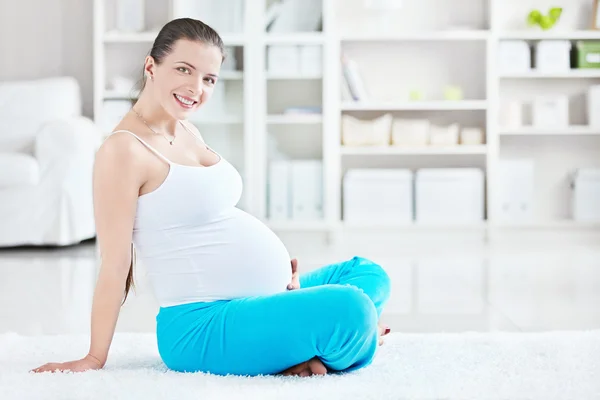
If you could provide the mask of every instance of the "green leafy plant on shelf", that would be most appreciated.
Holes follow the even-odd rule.
[[[539,25],[542,30],[548,30],[552,28],[560,18],[562,14],[563,9],[559,7],[555,7],[550,9],[548,15],[544,15],[538,10],[534,10],[530,12],[527,18],[527,22],[529,26],[534,26]]]

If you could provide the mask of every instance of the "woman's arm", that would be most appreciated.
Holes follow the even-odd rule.
[[[125,283],[131,264],[131,247],[133,226],[139,190],[145,179],[144,169],[139,160],[145,155],[139,155],[139,148],[135,148],[135,138],[125,133],[117,133],[107,139],[97,153],[94,168],[93,185],[94,197],[94,208],[97,237],[101,258],[101,265],[94,293],[91,320],[91,341],[88,355],[80,360],[58,364],[47,364],[37,369],[37,373],[49,370],[67,370],[77,371],[94,368],[102,368],[106,362],[124,295]]]

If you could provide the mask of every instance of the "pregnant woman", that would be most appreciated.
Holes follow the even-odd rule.
[[[97,233],[102,262],[93,300],[90,352],[81,360],[46,364],[33,371],[82,371],[102,368],[106,362],[120,308],[133,282],[132,242],[138,260],[144,264],[160,307],[157,317],[157,342],[160,356],[169,369],[186,372],[202,371],[215,374],[258,375],[277,374],[307,376],[337,371],[352,371],[368,365],[372,360],[382,336],[390,331],[378,323],[384,305],[389,297],[390,285],[388,276],[379,265],[358,257],[299,276],[297,266],[278,237],[256,218],[235,207],[242,193],[242,178],[230,163],[205,143],[197,129],[185,119],[208,101],[215,86],[224,57],[222,40],[214,30],[200,21],[186,18],[171,21],[162,28],[144,64],[144,85],[138,100],[97,153],[94,170],[94,204]]]

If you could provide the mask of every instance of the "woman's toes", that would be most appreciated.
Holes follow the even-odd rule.
[[[312,358],[308,363],[308,366],[313,375],[326,375],[327,373],[327,369],[320,359],[316,358]]]

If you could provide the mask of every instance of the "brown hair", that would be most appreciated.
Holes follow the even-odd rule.
[[[172,20],[162,27],[155,40],[149,54],[154,60],[157,65],[161,64],[163,60],[172,50],[174,45],[178,40],[183,39],[200,42],[217,47],[221,52],[224,61],[225,54],[223,41],[216,31],[208,25],[199,20],[188,18],[180,18]],[[123,303],[126,301],[130,288],[134,287],[133,273],[133,269],[135,262],[135,252],[132,244],[131,255],[131,261],[128,274],[126,279]],[[145,88],[146,82],[146,76],[142,71],[142,76],[140,92]]]

